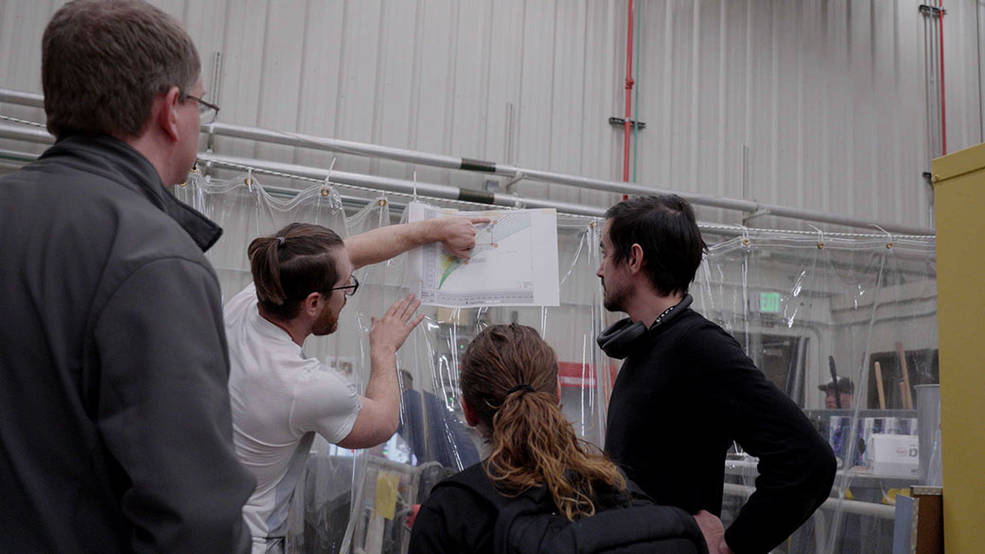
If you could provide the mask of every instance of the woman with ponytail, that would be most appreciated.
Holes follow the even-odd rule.
[[[680,553],[707,552],[702,529],[714,534],[722,525],[703,514],[697,520],[677,508],[656,506],[608,459],[593,446],[579,439],[560,409],[557,358],[552,348],[530,327],[514,324],[490,326],[477,336],[463,355],[460,380],[466,422],[478,429],[488,445],[488,457],[436,486],[420,509],[412,530],[410,553],[471,552],[667,552]]]

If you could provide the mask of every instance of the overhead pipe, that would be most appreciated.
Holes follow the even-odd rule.
[[[220,155],[209,153],[201,153],[197,156],[199,161],[208,165],[233,169],[248,167],[321,180],[329,179],[333,183],[374,189],[410,195],[420,195],[441,199],[486,204],[491,206],[535,208],[554,208],[563,213],[596,217],[604,216],[605,209],[591,206],[562,202],[522,197],[511,194],[494,193],[445,185],[325,169],[271,161]]]
[[[23,92],[0,88],[0,102],[42,108],[44,107],[43,98],[41,94]]]
[[[605,209],[596,207],[550,200],[520,197],[512,194],[494,193],[445,185],[333,170],[248,158],[220,155],[206,152],[197,154],[198,161],[208,166],[231,169],[251,168],[287,174],[298,177],[330,181],[341,184],[412,195],[418,194],[435,198],[507,207],[544,208],[554,208],[563,213],[596,217],[604,216]],[[0,124],[0,138],[4,138],[46,144],[54,143],[53,137],[42,129],[12,125]],[[19,153],[23,157],[31,155]]]
[[[54,142],[54,138],[44,129],[31,127],[5,124],[0,123],[0,137],[4,138],[44,144],[50,144]]]
[[[930,228],[887,222],[866,220],[818,211],[682,191],[677,191],[632,183],[590,178],[553,172],[528,169],[487,161],[434,154],[417,151],[287,132],[273,131],[260,128],[220,123],[202,125],[202,132],[269,143],[316,149],[369,157],[375,157],[442,168],[464,170],[573,186],[588,189],[633,195],[676,194],[693,204],[745,212],[870,229],[876,225],[890,232],[917,235],[934,235],[934,230]],[[43,103],[41,95],[0,89],[0,102],[39,106]],[[524,200],[527,204],[540,201],[528,198]],[[481,191],[471,191],[478,195],[487,194]],[[556,204],[548,202],[548,206]]]
[[[645,195],[660,194],[676,194],[694,204],[755,213],[871,229],[875,224],[891,232],[918,235],[934,235],[934,229],[886,222],[870,221],[809,210],[762,203],[645,186],[639,184],[605,180],[539,170],[535,170],[483,161],[426,153],[403,149],[291,133],[277,132],[256,128],[227,124],[216,123],[202,127],[219,135],[367,156],[377,157],[444,168],[486,172],[508,177],[516,177],[623,194]]]
[[[487,203],[491,206],[537,208],[553,208],[563,214],[603,218],[605,209],[596,207],[549,200],[526,198],[508,194],[495,194],[483,193],[482,198],[462,197],[462,189],[451,186],[410,181],[275,162],[206,153],[199,153],[197,159],[201,164],[220,169],[245,171],[252,169],[260,173],[266,173],[284,177],[322,181],[371,189],[375,191],[396,193],[412,197],[423,191],[420,197],[477,203]],[[43,143],[53,143],[53,138],[45,132],[33,129],[0,124],[0,138],[5,138]],[[715,223],[697,222],[701,231],[724,235],[743,235],[756,236],[756,233],[770,230]],[[38,158],[39,154],[6,150],[0,150],[0,159],[27,163]],[[264,185],[264,190],[276,196],[291,197],[297,194],[298,190]],[[879,237],[885,235],[877,234],[852,235],[847,233],[831,233],[832,237],[851,236]],[[351,196],[341,195],[342,201],[357,203],[367,199]],[[476,191],[465,189],[465,194],[470,195]],[[805,232],[799,231],[784,231],[796,234]]]

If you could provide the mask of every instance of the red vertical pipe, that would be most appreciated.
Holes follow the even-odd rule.
[[[943,5],[943,0],[940,0],[938,7],[940,9],[938,17],[939,21],[940,55],[940,78],[941,100],[941,122],[942,144],[942,155],[947,155],[946,130],[945,90],[944,52],[943,33],[943,18],[944,14]]]
[[[630,160],[631,116],[631,95],[634,82],[632,75],[633,39],[633,29],[634,7],[633,0],[628,0],[627,45],[625,91],[624,145],[623,181],[629,182]]]

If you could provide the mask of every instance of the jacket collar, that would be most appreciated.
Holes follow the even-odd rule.
[[[667,328],[683,313],[687,311],[693,300],[690,294],[685,294],[680,302],[666,310],[648,327],[641,322],[635,321],[628,317],[618,321],[605,330],[597,337],[596,342],[608,356],[617,359],[625,358],[642,345],[651,343],[653,337]]]
[[[187,232],[204,253],[221,237],[222,228],[195,210],[175,198],[165,187],[156,169],[146,157],[124,142],[107,135],[70,135],[60,139],[50,148],[43,153],[40,159],[70,158],[82,164],[82,169],[99,173],[116,183],[141,195],[170,217]]]

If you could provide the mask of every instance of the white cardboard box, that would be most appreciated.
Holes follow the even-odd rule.
[[[919,443],[917,435],[901,435],[873,433],[868,441],[865,456],[873,474],[890,477],[919,478]]]

